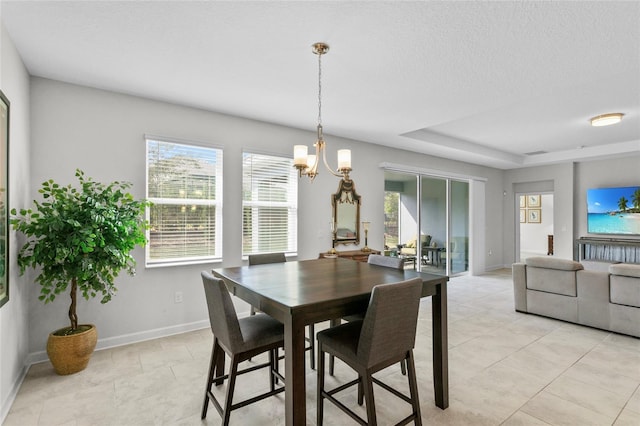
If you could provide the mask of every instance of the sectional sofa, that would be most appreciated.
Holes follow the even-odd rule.
[[[531,313],[637,337],[640,337],[640,264],[625,264],[621,263],[609,265],[608,271],[585,270],[583,265],[579,262],[551,257],[534,257],[526,259],[524,263],[514,263],[512,269],[516,312]]]

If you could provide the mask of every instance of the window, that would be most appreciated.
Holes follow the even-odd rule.
[[[244,152],[243,160],[243,255],[274,252],[297,253],[297,188],[298,178],[291,158],[266,155]]]
[[[218,149],[172,142],[155,138],[147,138],[147,198],[154,204],[148,209],[150,227],[148,238],[146,266],[212,261],[221,258],[222,204],[222,150]]]

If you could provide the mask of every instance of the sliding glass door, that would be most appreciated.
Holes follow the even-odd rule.
[[[451,275],[469,271],[469,182],[450,180],[450,243],[448,247],[450,247],[450,264],[449,266]]]
[[[421,185],[420,198],[420,226],[422,238],[421,251],[421,265],[423,271],[441,274],[446,273],[446,251],[448,235],[448,222],[447,207],[448,203],[447,192],[447,180],[445,179],[425,176],[420,178]]]
[[[460,274],[469,270],[469,182],[439,177],[387,171],[385,175],[385,246],[393,253],[416,256],[416,264],[421,271],[444,275]]]

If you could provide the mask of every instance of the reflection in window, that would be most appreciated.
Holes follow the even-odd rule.
[[[298,179],[292,158],[244,152],[243,157],[243,180],[242,184],[243,194],[243,256],[262,253],[283,252],[294,255],[297,251],[297,190]]]
[[[153,203],[149,210],[149,224],[146,265],[156,265],[208,261],[221,258],[222,200],[222,150],[218,149],[147,138],[147,199]]]

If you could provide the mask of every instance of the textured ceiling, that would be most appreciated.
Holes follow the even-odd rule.
[[[0,13],[7,30],[32,75],[131,94],[314,131],[317,114],[317,57],[311,53],[311,43],[324,40],[332,49],[323,59],[323,123],[328,144],[334,135],[505,169],[564,161],[640,153],[640,1],[502,2],[423,1],[415,2],[213,2],[109,2],[94,1],[30,2],[1,0]],[[607,112],[624,112],[626,116],[618,126],[590,128],[588,118]],[[525,155],[542,150],[545,154]]]

